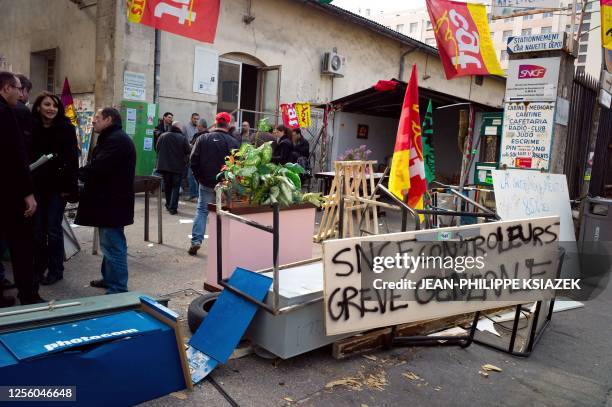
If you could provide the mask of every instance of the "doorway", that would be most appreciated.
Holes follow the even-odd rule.
[[[219,71],[217,112],[223,111],[230,112],[238,125],[243,121],[248,121],[252,130],[262,118],[267,117],[269,124],[274,125],[278,123],[278,115],[280,88],[280,66],[267,67],[252,57],[240,54],[227,54],[219,60]]]

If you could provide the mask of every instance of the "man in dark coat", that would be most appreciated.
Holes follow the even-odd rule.
[[[37,161],[36,160],[41,157],[35,157],[32,150],[32,138],[33,126],[32,115],[30,109],[27,105],[29,101],[29,97],[32,86],[31,82],[25,75],[17,74],[17,78],[20,80],[22,87],[19,99],[15,108],[15,115],[22,132],[26,149],[31,162]]]
[[[186,136],[182,134],[182,130],[183,126],[180,122],[176,121],[172,124],[171,131],[162,134],[159,138],[157,144],[157,171],[163,176],[164,189],[166,200],[166,209],[173,215],[177,214],[179,196],[182,177],[188,163],[191,151],[191,147]]]
[[[214,187],[217,183],[217,176],[225,162],[225,157],[231,154],[231,150],[239,148],[239,143],[229,132],[229,124],[232,117],[226,112],[221,112],[216,115],[215,121],[216,127],[212,128],[209,133],[200,135],[197,140],[191,155],[191,168],[199,184],[199,196],[192,231],[191,245],[187,253],[195,256],[200,248],[204,237],[208,212],[208,203],[213,202],[215,195]]]
[[[11,255],[13,273],[18,290],[18,296],[22,305],[46,302],[38,295],[38,284],[35,278],[33,268],[33,239],[32,216],[36,210],[36,203],[33,193],[33,188],[28,165],[28,159],[21,130],[15,117],[13,109],[16,105],[20,94],[21,85],[18,78],[9,72],[0,72],[0,180],[3,191],[0,201],[0,235],[4,233]],[[10,298],[3,297],[0,285],[0,306],[11,306],[14,301]]]
[[[134,217],[134,186],[136,155],[134,144],[129,136],[122,130],[120,113],[116,109],[107,107],[96,112],[92,122],[94,131],[99,134],[90,162],[79,170],[79,178],[84,184],[75,221],[79,225],[99,227],[100,246],[103,256],[101,271],[103,279],[91,281],[92,286],[107,289],[107,295],[127,291],[128,274],[127,259],[127,245],[123,227],[132,224]]]

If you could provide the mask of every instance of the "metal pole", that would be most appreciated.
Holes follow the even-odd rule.
[[[161,180],[157,190],[157,199],[158,221],[158,243],[161,244],[163,243],[162,232],[163,225],[162,218],[162,208],[161,187]]]
[[[147,189],[145,192],[145,209],[144,230],[144,239],[145,241],[149,241],[149,192]]]
[[[273,307],[275,314],[278,310],[279,304],[279,208],[278,204],[274,204],[273,207]]]

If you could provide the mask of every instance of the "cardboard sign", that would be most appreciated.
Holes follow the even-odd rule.
[[[566,177],[564,174],[547,174],[533,171],[513,170],[493,170],[493,183],[495,195],[497,212],[502,219],[506,220],[532,218],[547,216],[560,216],[560,241],[575,241],[575,236]]]
[[[433,289],[400,290],[387,288],[380,290],[363,284],[363,275],[374,272],[374,256],[403,255],[418,256],[425,255],[440,256],[449,250],[449,241],[459,244],[461,253],[473,253],[485,258],[483,271],[463,270],[467,277],[485,276],[494,277],[528,278],[535,265],[546,267],[549,272],[558,265],[556,248],[559,232],[559,217],[548,217],[537,219],[490,223],[432,230],[415,231],[354,238],[323,241],[324,287],[324,304],[326,335],[332,335],[363,331],[374,328],[444,317],[527,302],[525,295],[530,294],[545,297],[549,294],[522,291],[505,293],[474,291],[461,292],[457,290]],[[446,276],[429,269],[417,268],[416,275],[423,272],[435,278]],[[453,256],[461,254],[456,251]]]
[[[557,97],[557,87],[559,75],[559,69],[561,61],[560,57],[555,57],[551,58],[539,58],[510,60],[507,73],[505,102],[531,101],[555,101]]]

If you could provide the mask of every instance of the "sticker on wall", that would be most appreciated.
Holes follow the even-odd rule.
[[[147,137],[144,138],[144,142],[143,149],[146,151],[151,151],[153,146],[153,138]]]

